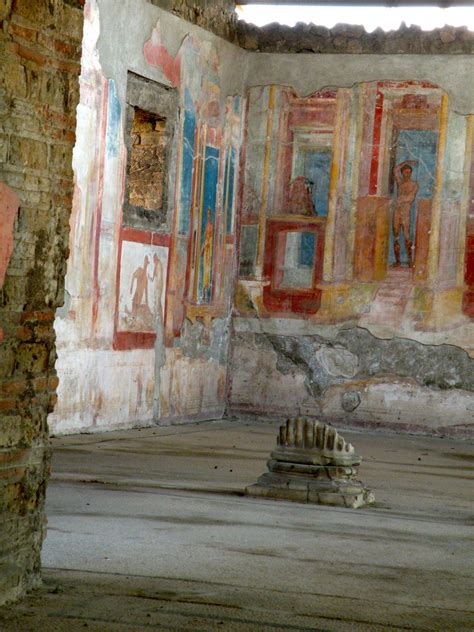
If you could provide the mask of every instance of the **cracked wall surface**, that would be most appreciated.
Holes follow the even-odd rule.
[[[295,415],[321,416],[336,424],[434,434],[441,436],[471,436],[474,407],[473,389],[474,361],[464,350],[447,345],[431,346],[400,339],[380,340],[361,328],[341,329],[333,338],[321,335],[289,336],[272,334],[239,332],[234,335],[232,342],[232,383],[230,397],[233,413],[250,413],[266,417]]]

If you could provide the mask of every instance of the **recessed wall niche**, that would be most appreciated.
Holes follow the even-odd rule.
[[[177,119],[177,95],[176,90],[129,72],[127,86],[126,143],[128,156],[125,198],[123,212],[123,225],[156,231],[169,230],[168,196],[172,141]]]

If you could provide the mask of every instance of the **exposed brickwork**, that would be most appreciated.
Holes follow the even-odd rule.
[[[130,204],[150,210],[162,208],[163,185],[165,174],[165,151],[166,147],[165,126],[165,121],[152,114],[136,108],[131,132],[132,138],[130,163],[128,176],[129,198]]]
[[[220,36],[234,42],[237,22],[237,17],[235,11],[235,0],[148,0],[153,4],[173,13],[186,20],[199,26],[211,31]]]
[[[0,290],[0,328],[3,332],[3,342],[0,337],[0,601],[16,598],[39,581],[41,543],[44,536],[44,497],[49,468],[47,416],[54,406],[56,394],[54,310],[63,303],[63,286],[68,244],[68,224],[73,192],[72,156],[78,88],[83,15],[80,0],[3,0],[0,6],[0,180],[19,197],[20,206],[14,225],[13,246],[3,286]]]
[[[248,50],[263,52],[290,53],[399,54],[470,54],[474,52],[474,33],[465,27],[456,28],[449,26],[431,31],[422,31],[420,27],[414,26],[408,28],[404,25],[396,31],[385,32],[380,28],[368,34],[362,26],[339,24],[330,30],[324,27],[299,23],[295,27],[291,27],[274,23],[260,28],[239,20],[237,28],[235,43]]]
[[[149,0],[150,2],[216,34],[248,50],[258,52],[305,53],[386,54],[470,54],[474,52],[474,33],[465,27],[456,28],[449,26],[431,31],[423,31],[417,26],[406,27],[403,23],[400,29],[388,33],[379,28],[368,34],[362,26],[339,24],[330,29],[312,24],[300,23],[293,27],[272,23],[261,28],[237,19],[235,11],[235,2],[231,0]]]

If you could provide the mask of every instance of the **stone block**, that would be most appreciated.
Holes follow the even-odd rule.
[[[21,167],[26,168],[46,171],[48,167],[48,146],[45,142],[26,137],[16,136],[12,136],[10,140],[10,148],[9,159],[11,164]]]
[[[58,172],[65,175],[69,175],[72,171],[72,148],[70,144],[56,144],[51,146],[51,166]]]
[[[61,4],[60,10],[57,10],[55,15],[56,31],[64,37],[67,37],[79,43],[82,41],[83,19],[83,11],[78,7],[74,7],[62,2]]]
[[[16,360],[16,366],[18,373],[38,374],[46,370],[48,366],[49,356],[49,349],[45,344],[37,343],[22,343],[18,345]]]
[[[0,134],[0,163],[4,163],[7,161],[8,147],[8,136],[4,134]]]
[[[41,102],[49,105],[61,111],[64,110],[68,100],[68,81],[66,76],[61,71],[42,72],[40,83],[39,97]]]
[[[27,79],[25,66],[17,61],[10,60],[9,58],[2,60],[2,71],[0,77],[0,87],[4,88],[5,92],[8,94],[13,94],[18,97],[27,97]]]
[[[43,0],[14,0],[13,7],[14,13],[27,21],[44,26],[53,26],[54,22],[54,3]]]
[[[10,15],[11,11],[12,0],[1,0],[0,3],[0,20],[4,20],[5,19]]]

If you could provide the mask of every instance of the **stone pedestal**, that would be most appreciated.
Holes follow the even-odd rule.
[[[267,464],[269,471],[260,476],[257,483],[246,488],[246,493],[250,495],[304,502],[357,508],[373,502],[374,497],[371,491],[364,487],[363,483],[356,479],[357,467],[361,462],[361,457],[355,454],[353,446],[345,441],[332,426],[316,421],[311,421],[299,418],[287,420],[286,424],[281,426],[277,440],[277,445]]]

